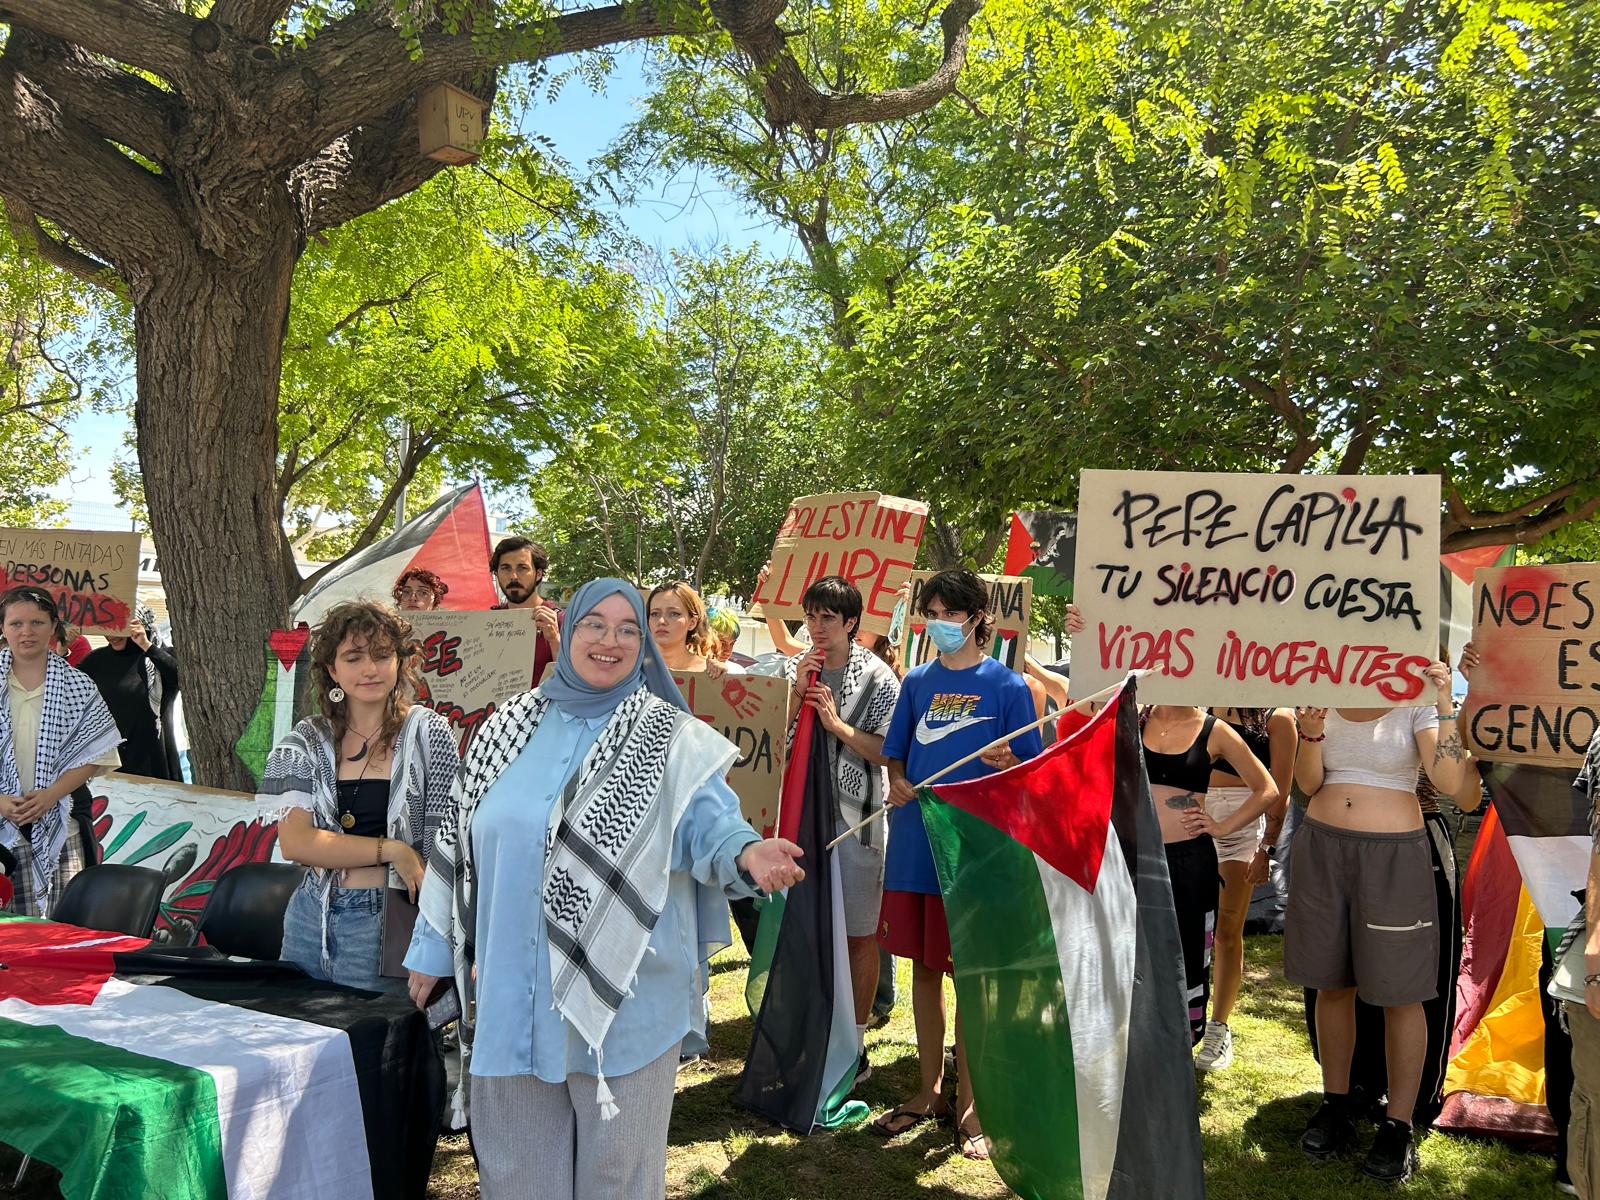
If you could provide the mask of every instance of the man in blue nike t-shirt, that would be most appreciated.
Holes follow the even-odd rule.
[[[913,962],[913,1002],[921,1079],[920,1092],[874,1122],[877,1131],[891,1137],[927,1119],[946,1116],[949,1108],[942,1097],[945,1022],[943,975],[952,970],[948,929],[933,860],[914,786],[1015,730],[1029,726],[1037,719],[1032,698],[1022,676],[985,653],[990,637],[987,585],[974,572],[962,569],[937,572],[923,587],[916,607],[927,619],[927,635],[940,652],[938,658],[907,673],[883,745],[890,782],[888,801],[892,806],[878,935],[881,946]],[[975,1110],[958,1015],[956,1027],[957,1067],[957,1142],[966,1158],[987,1158],[988,1150]],[[1034,727],[942,777],[938,782],[953,782],[988,775],[1041,752],[1041,733]]]

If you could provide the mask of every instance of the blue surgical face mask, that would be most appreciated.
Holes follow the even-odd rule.
[[[970,635],[966,627],[968,623],[936,619],[929,619],[926,624],[926,633],[940,652],[947,654],[959,651],[966,643]]]

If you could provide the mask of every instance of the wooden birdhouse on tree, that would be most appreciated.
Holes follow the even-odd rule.
[[[418,126],[421,155],[452,165],[465,165],[477,160],[484,135],[484,102],[464,91],[449,84],[437,84],[422,91],[418,99]]]

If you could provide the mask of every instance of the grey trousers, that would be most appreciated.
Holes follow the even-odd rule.
[[[596,1077],[570,1074],[564,1084],[548,1084],[533,1076],[470,1077],[473,1146],[478,1159],[481,1200],[664,1200],[668,1130],[680,1048],[676,1045],[636,1072],[606,1080],[620,1113],[610,1121],[603,1121],[596,1100]]]

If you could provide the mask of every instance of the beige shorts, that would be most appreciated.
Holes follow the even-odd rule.
[[[1215,839],[1219,863],[1233,861],[1247,863],[1252,860],[1264,836],[1266,822],[1263,814],[1253,822],[1228,837]],[[1226,820],[1243,807],[1253,794],[1250,788],[1236,787],[1213,787],[1207,791],[1205,807],[1212,819],[1219,822]]]

